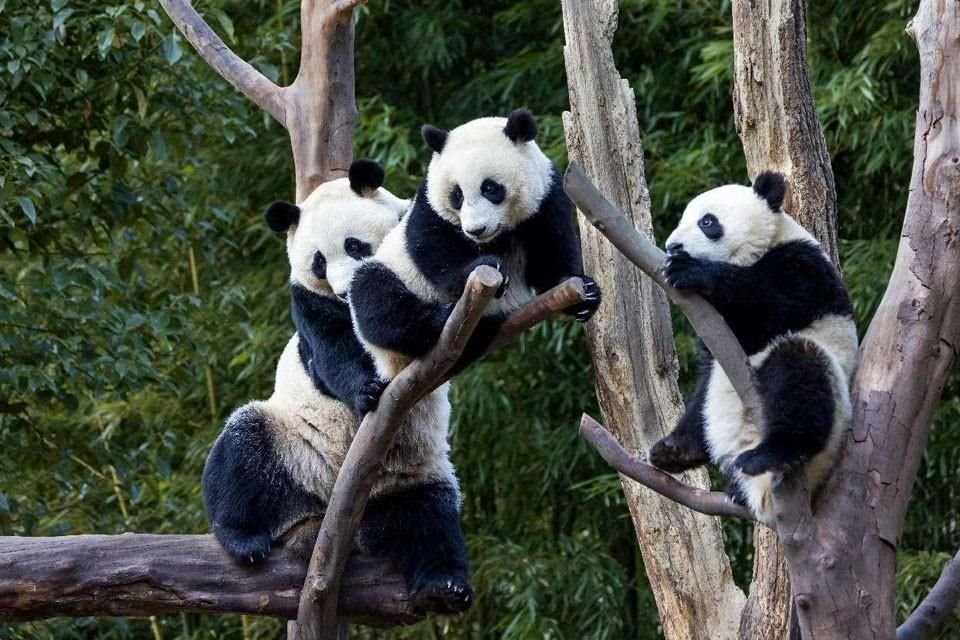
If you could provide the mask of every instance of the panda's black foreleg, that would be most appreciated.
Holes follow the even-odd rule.
[[[207,458],[202,477],[202,491],[205,508],[215,537],[234,560],[244,564],[256,564],[270,554],[273,533],[295,516],[323,513],[324,505],[319,498],[307,493],[291,479],[272,443],[270,416],[258,407],[246,405],[232,414]]]
[[[388,558],[400,569],[416,602],[432,611],[458,613],[468,609],[473,599],[473,591],[469,584],[469,568],[464,539],[459,523],[459,491],[448,482],[437,481],[404,489],[372,498],[367,506],[358,536],[360,548],[370,554]]]
[[[493,339],[496,335],[506,316],[504,313],[491,316],[485,316],[481,318],[466,345],[460,357],[447,374],[451,376],[458,374],[485,354]]]
[[[674,430],[652,446],[649,455],[649,460],[651,464],[670,473],[677,473],[704,465],[710,461],[705,435],[703,411],[708,382],[713,362],[712,357],[704,350],[699,369],[696,386],[687,400],[684,412]]]
[[[764,436],[758,446],[739,455],[732,464],[748,476],[773,471],[788,471],[812,458],[826,447],[833,428],[835,403],[830,363],[825,353],[813,342],[800,338],[790,338],[775,346],[759,368],[757,378],[764,411]]]

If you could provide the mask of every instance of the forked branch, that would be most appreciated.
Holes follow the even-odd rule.
[[[960,603],[960,551],[953,558],[946,563],[939,578],[932,589],[924,599],[897,630],[896,640],[925,640],[931,637],[934,631],[955,611]]]
[[[207,63],[223,77],[252,101],[286,127],[284,91],[230,49],[193,7],[188,0],[159,0],[160,4],[179,30]]]
[[[606,428],[588,415],[584,414],[581,420],[580,435],[594,447],[605,461],[616,470],[659,494],[693,510],[707,515],[736,517],[751,520],[755,519],[751,511],[747,508],[732,501],[724,492],[708,491],[693,487],[678,480],[669,474],[629,454]]]

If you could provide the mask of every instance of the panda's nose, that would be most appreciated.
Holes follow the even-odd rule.
[[[464,230],[469,235],[475,237],[483,237],[487,229],[487,225],[481,225]]]
[[[675,255],[683,250],[683,243],[674,242],[670,243],[666,246],[666,252],[669,257]]]

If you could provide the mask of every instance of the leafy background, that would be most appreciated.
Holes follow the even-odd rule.
[[[276,359],[290,330],[283,244],[261,224],[264,204],[293,193],[288,143],[283,129],[240,97],[192,52],[153,1],[0,0],[0,535],[206,531],[197,482],[205,454],[230,408],[270,392]],[[576,437],[579,412],[596,409],[589,363],[580,329],[560,320],[532,331],[520,344],[473,368],[455,384],[454,454],[466,492],[464,516],[480,599],[463,619],[432,619],[410,629],[368,635],[401,638],[658,638],[661,632],[617,480]],[[372,0],[358,13],[358,153],[386,163],[389,188],[409,194],[428,157],[416,131],[424,121],[446,126],[527,104],[540,116],[542,145],[561,166],[566,164],[559,113],[567,107],[559,4],[554,0]],[[857,3],[823,0],[810,4],[810,53],[816,98],[837,175],[844,272],[864,329],[879,301],[892,263],[907,195],[917,83],[917,55],[903,30],[916,2]],[[731,115],[732,50],[729,1],[623,0],[615,50],[621,72],[635,87],[658,232],[663,235],[691,195],[718,183],[745,180],[745,166]],[[902,616],[930,586],[944,560],[959,547],[960,382],[955,374],[946,389],[915,491],[901,550],[899,604]],[[197,0],[197,6],[234,49],[279,83],[296,75],[299,3],[289,0]],[[83,619],[0,626],[0,638],[178,639],[283,637],[278,620],[184,615],[152,619]],[[749,528],[727,526],[738,582],[748,582],[751,559]],[[691,380],[692,338],[678,322],[685,386]],[[941,635],[958,638],[960,620]]]

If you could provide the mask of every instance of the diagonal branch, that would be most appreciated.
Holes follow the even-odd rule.
[[[725,493],[700,489],[681,482],[669,474],[630,455],[606,428],[588,415],[584,414],[581,420],[580,432],[582,437],[595,448],[604,460],[617,471],[661,495],[693,510],[710,516],[727,516],[755,520],[754,516],[749,509],[732,501]]]
[[[290,625],[289,637],[305,640],[338,638],[337,609],[339,582],[372,487],[380,470],[380,466],[408,412],[418,400],[438,383],[458,359],[482,314],[502,282],[502,275],[491,267],[480,266],[471,274],[462,296],[448,319],[438,342],[428,355],[411,363],[392,380],[384,392],[377,409],[364,418],[353,440],[339,472],[314,549],[301,597],[297,620]]]
[[[599,192],[576,162],[571,162],[564,177],[564,189],[583,215],[626,257],[663,288],[670,298],[682,311],[730,380],[742,402],[749,419],[756,424],[762,423],[762,408],[753,370],[741,345],[720,314],[700,296],[673,288],[666,281],[660,270],[666,255],[637,231],[622,213]]]
[[[252,101],[286,127],[286,103],[283,90],[232,51],[214,31],[193,7],[188,0],[159,0],[161,6],[184,36],[211,67]]]
[[[897,630],[896,640],[926,640],[957,608],[960,601],[960,551],[953,558],[946,563],[939,578],[931,590],[924,599]]]

